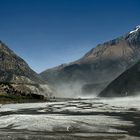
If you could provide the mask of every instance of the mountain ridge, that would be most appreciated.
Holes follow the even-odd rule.
[[[136,29],[133,30],[136,31],[132,33],[132,31],[125,34],[117,38],[98,45],[85,54],[83,57],[75,61],[65,65],[61,65],[57,67],[45,71],[40,74],[44,80],[48,80],[52,85],[56,87],[58,94],[63,91],[58,87],[63,85],[63,84],[73,92],[70,88],[76,88],[74,87],[78,81],[81,85],[80,89],[77,90],[83,90],[83,95],[88,94],[92,95],[100,93],[107,85],[123,72],[134,64],[139,60],[140,56],[140,28]],[[89,85],[91,88],[93,84],[93,89],[88,91],[91,91],[89,92],[84,89],[89,89]],[[100,88],[100,84],[101,82],[101,86]],[[98,83],[98,86],[94,86],[97,85]],[[75,95],[77,94],[76,92]]]
[[[4,69],[5,72],[5,69],[12,72],[13,69],[14,71],[13,74],[25,75],[30,78],[32,79],[31,75],[32,76],[35,78],[33,80],[41,83],[45,83],[37,73],[36,75],[36,72],[32,70],[29,66],[22,58],[17,55],[10,49],[1,41],[0,42],[0,69],[1,73]],[[16,79],[15,80],[13,76],[13,79],[9,79],[7,80],[15,81]],[[16,68],[17,71],[15,71]],[[6,83],[6,78],[5,81]],[[8,77],[10,78],[10,76]],[[19,62],[21,63],[18,63]],[[3,80],[4,82],[4,79]]]
[[[26,97],[31,98],[37,98],[48,97],[48,95],[52,93],[52,89],[50,87],[47,83],[47,81],[45,81],[34,71],[33,71],[25,61],[11,50],[10,48],[1,41],[0,42],[0,91],[1,89],[0,97],[4,96],[5,97],[6,95],[6,99],[11,96],[15,98],[19,97],[26,98]]]

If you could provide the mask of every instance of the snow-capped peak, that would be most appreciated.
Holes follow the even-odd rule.
[[[140,29],[140,25],[136,26],[136,28],[134,30],[130,31],[129,35],[130,34],[131,34],[138,31]]]

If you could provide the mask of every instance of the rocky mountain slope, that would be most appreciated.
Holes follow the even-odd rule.
[[[44,82],[40,77],[40,76],[33,71],[23,59],[18,56],[11,50],[2,42],[0,40],[0,81],[9,82],[9,81],[12,82],[17,82],[19,81],[23,83],[25,82],[26,83],[36,83],[34,82],[40,83],[44,83]]]
[[[35,94],[37,95],[42,94],[42,96],[46,96],[51,93],[51,89],[50,88],[38,74],[32,70],[24,60],[18,56],[11,50],[1,41],[0,42],[0,94],[13,94],[20,95],[20,96],[24,94],[24,96],[28,94],[29,95]]]
[[[83,92],[83,95],[89,94],[94,95],[99,93],[113,80],[117,77],[123,72],[138,61],[140,58],[140,26],[137,26],[134,30],[128,33],[113,40],[98,45],[87,53],[85,56],[78,60],[74,62],[67,64],[61,65],[59,66],[45,71],[40,74],[44,80],[47,80],[55,87],[59,94],[71,96],[78,94],[80,90],[81,91]]]
[[[133,66],[129,69],[127,70],[123,73],[117,78],[106,87],[99,95],[101,97],[121,97],[128,96],[139,95],[140,89],[140,61],[138,62]]]

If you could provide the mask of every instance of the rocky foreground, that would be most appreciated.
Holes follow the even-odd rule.
[[[101,140],[140,140],[140,99],[138,96],[137,98],[107,99],[109,100],[101,99],[79,99],[63,100],[55,102],[36,103],[14,104],[0,105],[0,139],[3,140],[36,140],[34,139],[41,140]]]

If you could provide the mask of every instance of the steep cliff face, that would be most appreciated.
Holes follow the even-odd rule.
[[[138,62],[133,66],[120,75],[120,76],[110,83],[99,95],[101,97],[122,97],[129,96],[140,95],[140,61]]]
[[[18,56],[11,50],[2,42],[0,40],[0,83],[1,88],[4,86],[1,86],[1,85],[6,84],[10,85],[6,91],[4,87],[2,90],[1,93],[10,93],[10,91],[14,91],[13,92],[12,94],[17,93],[34,94],[42,94],[43,96],[47,96],[51,93],[51,89],[50,88],[47,84],[37,73],[33,71],[23,59]],[[9,88],[9,92],[8,90]]]
[[[47,79],[51,84],[55,86],[59,93],[60,92],[62,91],[58,88],[62,86],[61,85],[65,84],[67,88],[73,92],[73,90],[74,86],[78,83],[80,90],[82,90],[84,95],[87,93],[92,95],[100,93],[108,84],[123,72],[138,61],[140,57],[140,26],[137,26],[134,30],[122,36],[110,41],[98,45],[87,53],[85,56],[78,60],[69,64],[59,66],[52,69],[47,70],[41,73],[41,75],[45,80]]]

